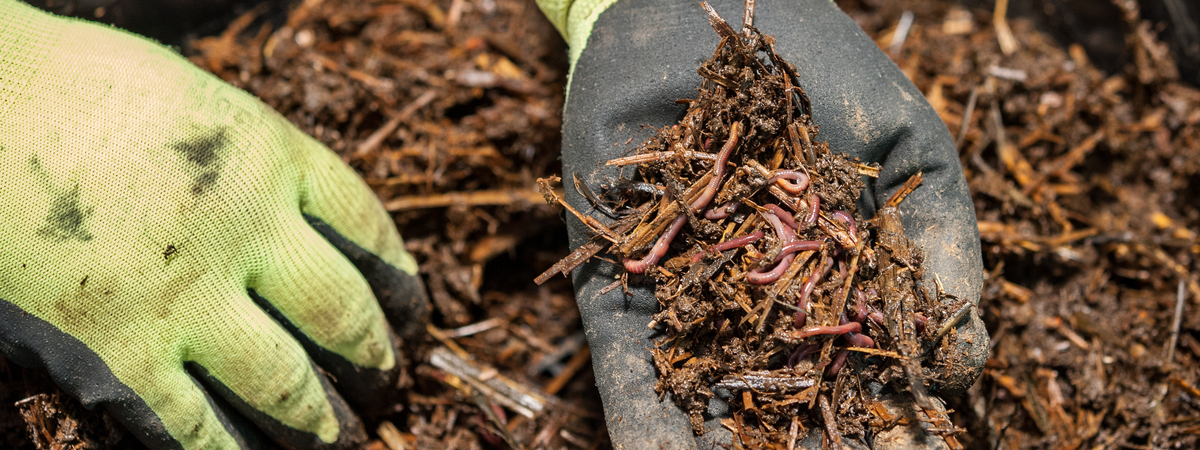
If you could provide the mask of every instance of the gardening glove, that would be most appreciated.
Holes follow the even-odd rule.
[[[202,71],[166,47],[106,26],[54,17],[12,0],[0,0],[0,352],[23,366],[44,366],[58,385],[90,408],[101,404],[151,448],[220,449],[270,447],[270,440],[289,448],[347,448],[366,438],[360,421],[348,407],[377,408],[399,373],[398,341],[383,316],[387,311],[402,338],[421,331],[428,312],[423,287],[391,219],[359,177],[336,155],[250,95]]]
[[[949,131],[919,91],[856,24],[828,0],[758,1],[754,25],[765,34],[776,36],[775,51],[798,69],[800,84],[810,97],[814,120],[832,150],[883,165],[878,179],[867,179],[860,206],[868,218],[912,175],[922,171],[925,181],[900,206],[908,237],[925,252],[926,281],[938,276],[949,293],[977,304],[981,290],[983,273],[975,214],[960,164]],[[593,186],[618,173],[603,162],[622,155],[639,126],[664,127],[679,122],[687,108],[676,99],[694,98],[702,80],[695,69],[710,56],[720,39],[708,23],[706,13],[693,1],[629,0],[539,0],[539,4],[568,42],[571,67],[563,127],[563,171],[568,180],[574,173]],[[695,448],[688,417],[667,398],[660,398],[654,391],[656,376],[651,357],[653,331],[646,328],[659,306],[650,287],[638,286],[628,296],[620,288],[601,293],[620,271],[618,265],[596,259],[573,272],[577,299],[590,346],[610,433],[616,448]],[[930,382],[934,394],[951,394],[965,390],[977,378],[988,353],[989,336],[974,310],[949,336],[952,350],[946,359],[960,363]],[[721,404],[715,401],[701,448],[709,448],[709,440],[728,444],[730,437],[718,423]],[[712,0],[717,11],[734,25],[742,21],[743,0]],[[582,245],[592,234],[589,228],[568,215],[571,246]],[[908,430],[912,438],[897,445],[935,446],[942,441]],[[567,201],[581,211],[591,211],[589,202],[573,189],[565,189]]]

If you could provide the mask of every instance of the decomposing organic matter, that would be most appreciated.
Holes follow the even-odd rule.
[[[919,285],[924,276],[921,253],[906,239],[896,205],[922,181],[919,172],[868,221],[859,216],[855,206],[863,186],[860,176],[874,176],[878,168],[832,151],[821,141],[796,70],[773,51],[774,39],[748,25],[738,33],[707,5],[702,3],[721,41],[712,57],[697,69],[704,81],[683,119],[636,146],[632,155],[609,161],[608,165],[636,165],[639,182],[654,189],[592,188],[576,174],[573,184],[598,212],[619,219],[611,228],[567,205],[598,236],[544,274],[566,273],[601,250],[605,241],[624,269],[628,284],[654,284],[660,310],[649,325],[663,332],[652,350],[659,377],[657,392],[670,397],[689,414],[694,431],[702,434],[708,401],[722,390],[736,412],[725,422],[742,443],[784,442],[795,437],[789,427],[798,416],[807,429],[825,430],[834,443],[844,435],[866,436],[867,429],[889,426],[865,386],[870,380],[913,394],[933,429],[942,430],[953,448],[955,427],[933,407],[924,387],[926,372],[949,362],[933,360],[928,350],[940,344],[938,331],[963,317],[955,312],[970,304],[940,291],[928,292]],[[550,202],[561,202],[543,180],[543,191]]]

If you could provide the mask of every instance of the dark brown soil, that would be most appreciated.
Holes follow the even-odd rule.
[[[1009,21],[1017,46],[1010,56],[1001,51],[991,11],[960,9],[947,2],[900,1],[885,4],[846,2],[842,6],[886,51],[893,47],[896,26],[905,10],[914,12],[915,23],[892,58],[925,94],[960,141],[959,147],[979,218],[987,278],[980,306],[992,337],[993,350],[983,377],[964,397],[953,403],[955,423],[972,431],[961,437],[970,448],[1193,448],[1200,430],[1200,391],[1196,390],[1200,359],[1197,272],[1200,178],[1200,92],[1179,82],[1170,56],[1155,38],[1154,25],[1139,20],[1135,2],[1124,2],[1128,50],[1134,57],[1122,73],[1106,74],[1094,69],[1079,45],[1063,48],[1021,20]],[[1182,323],[1176,347],[1170,349],[1178,292],[1182,282]]]

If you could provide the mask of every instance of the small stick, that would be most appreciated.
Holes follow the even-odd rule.
[[[798,435],[799,416],[793,416],[789,430],[789,438],[787,450],[795,450],[795,445]]]
[[[893,194],[885,204],[884,207],[896,207],[923,182],[923,173],[918,171],[918,173],[910,177],[900,189]]]
[[[590,361],[591,352],[589,347],[585,345],[574,354],[564,367],[562,371],[543,387],[543,391],[550,395],[556,395],[584,365]]]
[[[590,189],[577,173],[572,173],[573,181],[577,191],[582,195],[598,210],[602,213],[611,218],[619,218],[619,215],[605,202]]]
[[[592,230],[602,237],[612,242],[616,242],[618,236],[614,232],[598,220],[590,216],[581,213],[565,201],[550,187],[550,184],[556,176],[551,179],[544,179],[540,178],[537,180],[539,187],[540,193],[547,203],[558,203],[570,212]]]
[[[971,90],[963,116],[958,134],[955,143],[955,148],[960,148],[970,127],[971,118],[977,103],[979,86],[975,86]]]
[[[473,206],[506,205],[526,203],[527,204],[537,204],[544,198],[538,191],[527,189],[499,189],[495,190],[486,190],[462,192],[450,192],[434,195],[397,197],[384,203],[385,209],[390,212],[421,209],[448,207],[456,205]]]
[[[894,351],[889,351],[872,348],[852,347],[847,347],[846,350],[862,353],[893,358],[899,360],[905,360],[907,358]]]
[[[356,148],[354,157],[361,157],[373,151],[381,145],[387,137],[399,127],[399,125],[411,117],[416,111],[430,103],[437,97],[437,93],[431,90],[426,92],[403,108],[400,112],[391,118],[380,128],[375,131]]]
[[[823,420],[824,427],[831,445],[829,446],[834,450],[841,450],[841,438],[836,428],[836,421],[833,410],[827,397],[821,394],[818,400]]]
[[[699,159],[713,161],[717,159],[717,154],[687,150],[689,151],[669,151],[651,152],[613,159],[606,162],[607,166],[620,166],[646,163],[665,160],[673,157],[680,156],[691,159]]]
[[[898,22],[889,47],[889,53],[895,55],[901,50],[913,23],[914,19],[914,13],[910,10],[905,10]]]
[[[1173,365],[1173,359],[1175,350],[1180,332],[1184,301],[1186,297],[1185,292],[1185,283],[1183,279],[1178,282],[1177,295],[1177,300],[1176,304],[1173,324],[1164,364],[1164,369],[1170,370]]]
[[[755,0],[745,0],[744,5],[744,13],[743,26],[742,30],[746,38],[750,38],[752,34],[751,28],[753,23],[755,4]]]
[[[937,346],[941,339],[960,321],[967,316],[973,305],[968,301],[953,314],[940,328],[935,336],[929,343],[927,353]]]

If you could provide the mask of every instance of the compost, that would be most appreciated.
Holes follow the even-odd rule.
[[[953,364],[934,351],[947,331],[973,306],[968,302],[918,285],[925,276],[921,254],[906,239],[897,206],[922,180],[918,173],[883,205],[876,219],[865,222],[855,207],[863,187],[860,176],[877,176],[878,168],[832,152],[820,139],[807,96],[797,83],[802,75],[773,51],[774,38],[753,28],[753,2],[747,2],[742,31],[736,31],[704,2],[710,24],[721,39],[711,58],[696,69],[703,79],[697,93],[680,122],[660,130],[624,157],[608,161],[607,166],[636,166],[636,178],[615,180],[603,189],[588,187],[576,174],[572,183],[596,210],[617,220],[610,227],[569,207],[595,234],[592,245],[582,246],[546,273],[567,273],[601,247],[593,244],[602,239],[612,243],[607,252],[618,257],[626,275],[607,289],[652,281],[661,309],[648,326],[663,331],[651,351],[658,374],[657,392],[668,396],[689,414],[694,432],[704,433],[705,412],[717,389],[726,391],[736,412],[726,425],[743,446],[763,447],[795,441],[799,430],[824,429],[833,444],[844,435],[864,438],[894,424],[894,417],[868,393],[867,383],[894,384],[915,395],[931,423],[953,443],[954,426],[933,405],[925,389],[926,374]],[[548,201],[562,201],[546,188]]]

